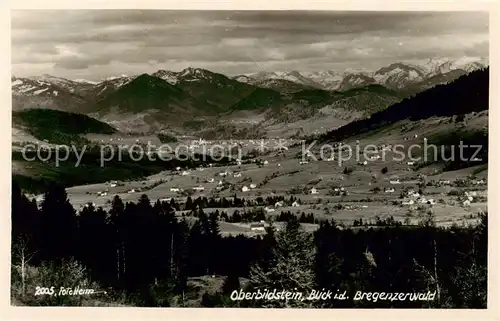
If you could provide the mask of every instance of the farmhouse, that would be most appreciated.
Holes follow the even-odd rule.
[[[318,194],[319,193],[316,188],[313,187],[310,191],[311,194]]]
[[[401,184],[399,180],[400,179],[396,180],[392,180],[391,179],[390,184],[394,185],[399,184]]]
[[[462,203],[464,207],[465,206],[470,206],[471,204],[472,203],[468,200],[466,200]]]
[[[409,166],[416,164],[412,161],[410,161],[406,163],[408,164],[406,165],[410,165]]]
[[[428,200],[426,198],[422,197],[423,198],[419,198],[418,201],[419,203],[423,204],[427,204],[428,202]]]
[[[263,163],[263,165],[267,165],[269,163],[266,159]]]
[[[243,192],[248,192],[250,190],[247,186],[243,186],[241,190]]]
[[[281,201],[277,201],[279,202],[276,202],[274,206],[276,207],[274,208],[281,207],[283,206],[283,202]]]
[[[202,186],[199,186],[191,188],[196,191],[204,191],[204,187]]]
[[[242,176],[241,173],[237,172],[238,173],[234,173],[233,177],[241,177]]]
[[[250,183],[250,188],[253,189],[257,187],[257,185],[252,183],[251,185]]]
[[[301,205],[297,202],[299,201],[295,201],[292,203],[292,207],[298,207]]]
[[[180,192],[180,188],[176,188],[174,187],[169,189],[171,190],[169,191],[174,192]]]
[[[409,192],[408,190],[408,195],[415,198],[419,198],[420,196],[420,194],[419,193],[412,190],[410,190]]]
[[[214,182],[214,178],[209,178],[206,180],[209,184],[210,183]]]
[[[393,188],[386,188],[385,191],[387,193],[394,193],[395,191],[395,189]]]
[[[266,206],[264,210],[267,212],[273,212],[276,210],[273,208],[267,207]]]
[[[465,196],[472,197],[477,197],[477,192],[475,191],[469,191],[471,192],[466,191],[465,194]]]
[[[189,171],[184,171],[180,174],[183,176],[186,176],[190,174]]]
[[[261,223],[251,223],[250,225],[250,229],[253,231],[263,231],[264,233],[265,229],[264,223],[260,222]]]
[[[310,163],[307,161],[300,161],[299,164],[302,165]]]
[[[127,193],[132,194],[130,193],[135,193],[135,189],[132,189],[127,192]]]

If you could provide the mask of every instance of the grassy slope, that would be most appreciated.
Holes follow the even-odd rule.
[[[401,120],[408,119],[415,121],[428,118],[434,116],[450,116],[480,111],[488,109],[489,89],[489,69],[476,71],[461,77],[449,84],[437,86],[420,93],[410,98],[406,98],[384,110],[375,113],[369,118],[356,121],[348,124],[338,129],[328,132],[320,138],[323,140],[335,140],[339,141],[348,137],[382,128],[388,125],[393,124]]]

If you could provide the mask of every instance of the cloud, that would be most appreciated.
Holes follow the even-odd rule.
[[[154,71],[158,69],[180,70],[189,66],[205,68],[228,74],[237,74],[265,70],[339,70],[358,67],[369,69],[378,68],[388,63],[437,57],[487,56],[489,47],[487,13],[473,12],[365,12],[221,11],[92,10],[39,11],[12,11],[12,61],[14,74],[21,76],[33,75],[41,72],[69,78],[86,78],[94,80],[117,74],[130,74]]]

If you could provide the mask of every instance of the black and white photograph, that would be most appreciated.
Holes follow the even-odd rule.
[[[488,135],[490,91],[490,15],[488,11],[347,11],[337,10],[173,10],[117,9],[11,10],[11,183],[10,306],[52,306],[89,307],[351,309],[488,309],[488,301]]]

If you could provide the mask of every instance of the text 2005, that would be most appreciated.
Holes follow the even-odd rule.
[[[45,287],[41,287],[37,286],[36,289],[34,296],[41,295],[53,295],[54,293],[54,288],[53,286],[49,288]]]

